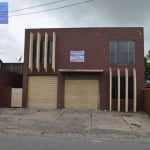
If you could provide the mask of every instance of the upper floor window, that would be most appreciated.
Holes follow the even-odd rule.
[[[113,40],[115,41],[110,41],[110,63],[113,64],[134,64],[135,62],[135,43],[134,41],[120,40]]]

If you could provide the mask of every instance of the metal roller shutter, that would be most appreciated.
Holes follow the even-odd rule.
[[[77,80],[72,80],[66,79],[65,82],[65,93],[64,97],[65,105],[66,108],[85,109],[96,109],[98,108],[99,96],[99,80],[92,80],[88,79],[82,80],[81,79]]]
[[[29,107],[42,108],[56,108],[57,106],[57,77],[55,76],[30,76],[28,82],[28,105]]]

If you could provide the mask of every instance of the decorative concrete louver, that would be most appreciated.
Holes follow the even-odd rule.
[[[30,32],[30,37],[29,50],[29,68],[32,73],[33,65],[33,40],[34,36],[32,32]]]
[[[136,70],[137,69],[133,68],[133,89],[134,87],[133,96],[133,112],[136,112],[137,108],[136,109],[137,105],[137,92],[136,87],[137,89],[136,80]]]
[[[41,39],[41,35],[38,31],[37,34],[36,49],[36,69],[39,73],[40,71],[40,57],[41,53],[40,55]],[[48,52],[48,34],[49,33],[45,32],[44,45],[44,69],[46,73],[48,69],[48,56],[47,58]],[[30,34],[30,42],[29,46],[30,44],[29,49],[29,68],[32,73],[33,69],[33,45],[34,35],[31,31]],[[55,73],[55,61],[56,45],[56,34],[54,31],[53,33],[52,37],[53,35],[52,48],[52,69]]]
[[[117,107],[119,113],[120,111],[120,70],[121,69],[117,68],[117,72],[118,84],[118,106]]]
[[[44,49],[44,67],[46,73],[47,71],[47,62],[48,48],[48,34],[49,33],[45,32],[45,36]]]
[[[56,44],[56,34],[57,33],[53,32],[53,42],[52,55],[52,68],[55,73],[55,58]]]
[[[137,110],[137,86],[136,81],[137,83],[136,78],[136,70],[137,69],[133,68],[133,112],[136,112]],[[128,95],[129,97],[128,90],[128,86],[129,82],[128,78],[129,80],[128,70],[129,69],[125,68],[125,112],[128,112],[128,106],[129,108],[128,102],[129,100]],[[112,111],[112,68],[109,68],[109,88],[110,86],[109,93],[109,111]],[[117,103],[117,111],[120,112],[120,105],[121,107],[120,100],[120,85],[121,87],[120,78],[120,70],[121,69],[117,68],[117,72],[118,88]]]
[[[125,112],[128,112],[128,70],[129,69],[125,68]]]
[[[109,110],[111,113],[112,109],[112,70],[113,69],[109,68],[109,88],[110,86],[109,91]]]
[[[37,52],[36,55],[36,68],[39,73],[40,69],[40,47],[41,39],[41,35],[38,31],[37,35],[37,39],[36,52]]]

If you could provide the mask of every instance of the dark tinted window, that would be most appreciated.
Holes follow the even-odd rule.
[[[135,62],[135,45],[134,41],[128,41],[119,40],[115,41],[111,41],[110,44],[110,63],[113,64],[134,64]]]
[[[112,79],[112,97],[113,99],[117,99],[118,97],[118,81],[117,76],[113,76]],[[125,99],[125,78],[126,77],[122,76],[120,78],[120,97],[121,99]],[[131,76],[129,76],[128,81],[128,97],[129,99],[133,99],[133,77]]]

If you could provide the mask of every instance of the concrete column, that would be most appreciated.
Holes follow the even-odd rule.
[[[136,77],[136,70],[137,69],[133,68],[133,112],[136,112],[137,108],[136,109],[137,105],[137,91],[136,88],[137,90]]]
[[[112,70],[113,69],[109,68],[109,110],[111,113],[112,109]]]
[[[37,54],[36,57],[36,68],[39,73],[40,69],[40,48],[41,36],[39,32],[37,34],[37,47],[36,45],[37,50],[36,48],[37,53],[35,54]]]
[[[44,49],[44,67],[46,73],[47,71],[47,62],[48,48],[48,34],[49,33],[45,32],[45,36]]]
[[[128,70],[129,69],[125,68],[125,112],[128,112]]]
[[[53,41],[52,54],[52,68],[55,73],[55,58],[56,44],[56,34],[57,33],[53,32]]]
[[[118,106],[117,109],[118,107],[118,112],[120,112],[120,70],[121,69],[117,68],[117,72],[118,84]]]
[[[34,36],[32,32],[30,32],[30,37],[29,50],[29,68],[32,73],[33,65],[33,40]]]

